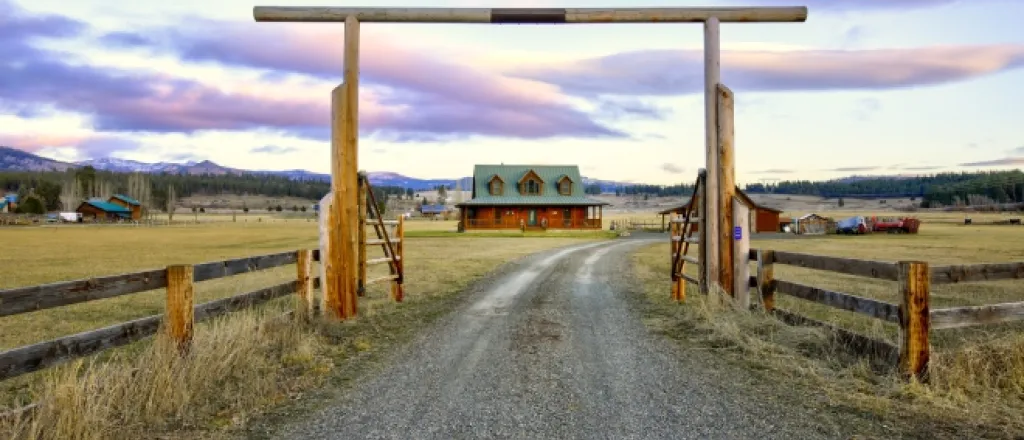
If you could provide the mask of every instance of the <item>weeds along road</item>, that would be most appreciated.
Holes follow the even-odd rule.
[[[675,439],[688,438],[749,439],[840,438],[824,435],[814,414],[794,414],[795,408],[778,408],[756,395],[724,387],[706,371],[712,367],[684,354],[670,342],[650,335],[628,306],[623,292],[630,275],[628,256],[635,247],[652,241],[633,239],[586,244],[538,254],[516,263],[512,269],[477,285],[465,304],[443,323],[431,329],[378,376],[358,387],[328,408],[276,433],[277,437],[292,439],[465,439],[474,438],[557,439]]]

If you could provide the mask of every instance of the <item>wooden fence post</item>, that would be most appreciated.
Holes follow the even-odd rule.
[[[740,202],[738,198],[732,197],[733,235],[731,243],[733,258],[733,273],[734,277],[733,288],[733,294],[737,306],[744,310],[750,310],[750,281],[749,258],[750,222],[749,207]],[[738,231],[739,237],[735,236]]]
[[[929,301],[930,291],[930,272],[928,263],[915,261],[900,261],[898,265],[899,283],[901,291],[900,313],[899,364],[900,373],[906,377],[926,381],[927,377],[930,354],[929,329],[930,321]]]
[[[192,265],[173,265],[166,268],[167,281],[165,318],[166,332],[182,354],[187,353],[191,345],[194,323],[194,269]]]
[[[307,321],[312,317],[313,305],[312,256],[312,250],[304,249],[299,249],[297,253],[296,268],[297,266],[297,286],[296,291],[298,299],[295,314],[296,318],[302,321]]]
[[[392,282],[391,294],[394,301],[398,302],[402,302],[404,298],[404,291],[403,287],[404,277],[404,215],[398,215],[398,222],[394,236],[398,239],[395,242],[394,253],[398,258],[396,263],[396,270],[398,278]]]
[[[774,274],[774,259],[775,261],[774,251],[770,250],[759,249],[757,252],[757,277],[758,291],[765,312],[771,313],[775,307],[775,302],[774,295],[775,291]]]

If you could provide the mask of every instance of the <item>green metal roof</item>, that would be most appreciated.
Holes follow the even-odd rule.
[[[137,206],[141,206],[141,203],[137,200],[131,197],[125,195],[119,194],[115,194],[111,197],[117,199],[118,199],[127,203],[131,205]]]
[[[83,203],[85,203],[95,207],[103,211],[121,216],[132,214],[129,209],[117,204],[101,199],[89,199]]]
[[[578,166],[572,165],[476,165],[474,171],[473,198],[459,205],[564,205],[607,205],[609,204],[586,196]],[[520,195],[517,183],[532,170],[543,180],[542,196]],[[497,174],[504,183],[502,196],[491,196],[488,186],[491,178]],[[566,196],[558,193],[557,182],[567,176],[572,182],[572,195]]]

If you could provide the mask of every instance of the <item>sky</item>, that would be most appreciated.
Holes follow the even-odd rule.
[[[343,23],[256,23],[252,6],[623,7],[631,6],[626,0],[447,0],[375,2],[328,1],[148,0],[0,0],[0,143],[61,161],[110,157],[150,162],[212,161],[229,167],[266,170],[299,169],[330,172],[330,91],[342,81]],[[578,164],[584,176],[650,184],[690,183],[704,163],[703,40],[701,24],[501,25],[364,23],[361,27],[359,169],[389,171],[422,178],[450,178],[471,175],[474,163]],[[805,23],[722,23],[722,82],[735,93],[736,180],[741,184],[784,180],[1022,168],[1024,162],[1024,34],[1020,29],[1024,0],[706,0],[702,2],[646,0],[642,6],[808,6]]]

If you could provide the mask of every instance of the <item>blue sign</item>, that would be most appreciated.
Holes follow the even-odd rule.
[[[734,228],[733,235],[735,240],[740,240],[742,237],[742,227],[740,226],[735,226]]]

